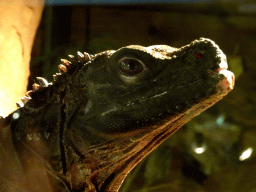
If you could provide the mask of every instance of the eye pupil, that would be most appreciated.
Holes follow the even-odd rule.
[[[120,61],[120,69],[124,74],[132,76],[133,75],[139,74],[139,73],[143,71],[143,66],[140,61],[139,61],[135,59],[131,59],[127,58]]]

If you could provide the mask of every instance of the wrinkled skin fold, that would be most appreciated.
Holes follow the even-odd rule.
[[[201,38],[188,45],[178,49],[164,45],[145,47],[133,45],[116,50],[107,51],[94,55],[78,52],[77,58],[70,56],[71,61],[63,60],[59,67],[60,73],[53,75],[56,79],[53,83],[49,83],[43,79],[38,78],[40,85],[35,84],[24,100],[25,105],[19,104],[19,108],[7,117],[0,119],[1,135],[1,163],[7,166],[0,166],[1,175],[0,180],[0,191],[27,191],[74,191],[97,192],[117,192],[128,173],[148,154],[189,120],[214,104],[234,88],[234,76],[227,68],[226,56],[212,40]]]

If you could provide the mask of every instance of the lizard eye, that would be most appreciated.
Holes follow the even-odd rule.
[[[119,65],[120,70],[124,75],[129,76],[134,76],[142,72],[143,71],[145,66],[141,60],[130,57],[125,57],[121,59],[120,59],[118,63]]]

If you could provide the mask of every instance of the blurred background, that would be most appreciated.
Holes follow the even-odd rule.
[[[212,1],[133,1],[92,1],[80,1],[72,2],[58,1],[46,1],[46,5],[35,37],[30,64],[30,71],[28,91],[36,80],[37,76],[45,77],[48,81],[53,81],[52,75],[58,71],[57,66],[62,58],[67,59],[69,54],[75,54],[78,50],[92,54],[133,44],[145,46],[164,44],[179,48],[201,37],[209,38],[216,42],[227,56],[230,70],[234,71],[236,78],[235,89],[221,101],[205,112],[191,121],[167,140],[146,158],[129,174],[121,188],[121,192],[154,192],[177,191],[196,191],[251,192],[256,191],[256,65],[256,1],[230,1],[226,0]]]

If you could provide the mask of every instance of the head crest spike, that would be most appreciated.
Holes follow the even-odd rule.
[[[84,52],[84,56],[86,61],[90,61],[91,59],[90,53],[89,55],[87,52]]]
[[[36,77],[39,83],[40,87],[48,87],[48,83],[47,80],[41,77]]]
[[[34,91],[30,90],[26,92],[26,96],[31,97],[31,96],[33,92]]]
[[[24,96],[25,100],[28,101],[32,99],[30,96]]]
[[[58,77],[57,75],[53,75],[54,82],[55,81],[56,81]]]
[[[55,73],[57,74],[53,75],[53,79],[56,80],[59,78],[60,75],[61,77],[61,73]]]
[[[59,72],[63,73],[67,71],[67,67],[64,65],[60,64],[59,66],[58,64],[58,68]]]
[[[34,83],[32,86],[33,90],[34,91],[38,90],[40,87],[38,84]]]
[[[77,55],[79,63],[80,62],[84,62],[85,61],[85,57],[84,54],[83,54],[79,51],[77,51]]]
[[[76,56],[70,55],[67,56],[70,58],[73,63],[77,62],[77,59],[74,57]]]
[[[16,104],[17,107],[19,108],[24,107],[24,103],[20,101],[19,100]]]
[[[24,104],[28,102],[28,101],[32,99],[33,98],[25,96],[20,98],[21,100]]]
[[[61,59],[62,64],[66,65],[64,66],[70,67],[72,65],[71,62],[65,59]]]

